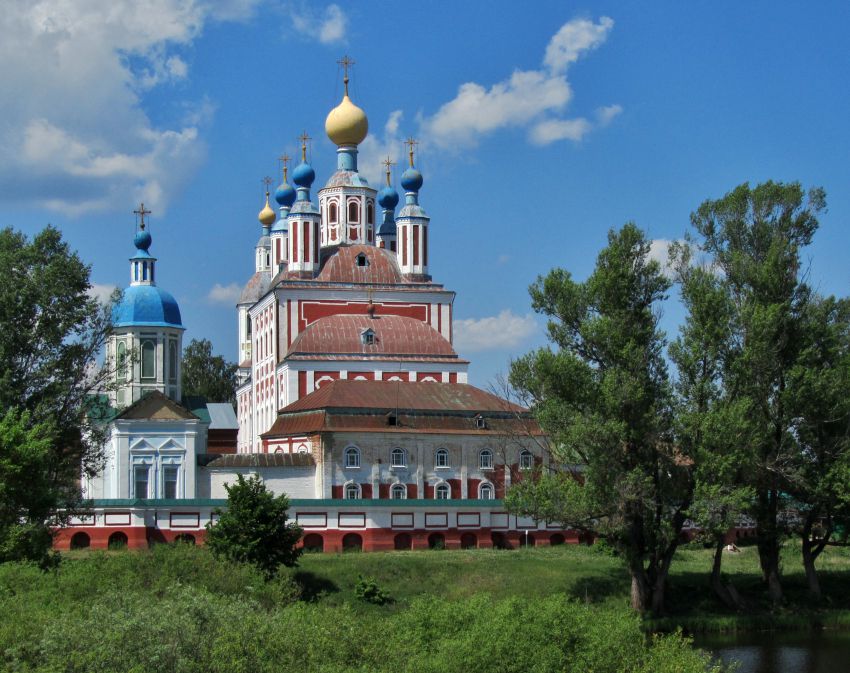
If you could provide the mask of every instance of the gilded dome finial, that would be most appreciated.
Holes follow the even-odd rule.
[[[408,137],[408,139],[404,141],[404,144],[408,146],[409,163],[409,167],[412,168],[414,167],[414,147],[420,143],[412,137]]]
[[[386,180],[387,187],[391,186],[391,167],[397,164],[395,161],[394,163],[388,155],[387,158],[382,162],[385,166]]]
[[[307,143],[312,139],[305,130],[299,138],[301,142],[301,146],[302,158],[301,156],[302,163],[306,163],[307,151]]]
[[[344,96],[347,97],[349,96],[348,86],[349,82],[349,68],[355,64],[355,61],[347,55],[343,55],[345,56],[340,60],[336,62],[343,67],[344,73],[343,84],[344,82]]]
[[[354,65],[355,61],[347,55],[337,62],[344,68],[344,93],[343,98],[339,105],[332,109],[326,118],[325,129],[328,136],[337,146],[359,145],[368,136],[368,120],[364,111],[352,102],[349,96],[349,68]]]
[[[270,207],[269,198],[270,193],[269,190],[269,186],[273,183],[272,178],[266,176],[261,181],[265,187],[265,205],[259,213],[258,216],[258,220],[265,226],[269,226],[274,223],[276,218],[274,210]]]

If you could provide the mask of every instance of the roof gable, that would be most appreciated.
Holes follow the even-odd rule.
[[[149,393],[124,410],[116,416],[115,420],[151,420],[166,421],[189,420],[199,420],[197,416],[181,405],[169,398],[160,391],[156,390]]]

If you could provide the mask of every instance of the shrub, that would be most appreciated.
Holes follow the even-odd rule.
[[[302,532],[296,524],[288,523],[287,511],[289,503],[285,495],[276,496],[267,489],[261,479],[254,474],[247,480],[240,474],[235,485],[225,485],[228,495],[228,505],[225,511],[215,510],[219,517],[217,522],[207,524],[206,544],[215,555],[233,560],[252,564],[269,578],[275,577],[281,565],[290,567],[296,565],[301,552],[296,546]]]
[[[376,581],[372,578],[364,578],[360,575],[358,581],[355,585],[354,593],[357,598],[368,603],[379,605],[383,605],[392,601],[391,595],[379,587]]]

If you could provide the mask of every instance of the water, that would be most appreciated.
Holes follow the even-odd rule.
[[[739,662],[738,673],[850,673],[850,631],[813,631],[791,633],[757,632],[734,634],[708,634],[696,636],[694,640],[695,645],[711,652],[727,663]]]

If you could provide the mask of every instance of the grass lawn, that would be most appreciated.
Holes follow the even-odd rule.
[[[622,606],[628,605],[629,578],[621,561],[592,547],[566,545],[509,551],[470,550],[329,554],[305,554],[294,574],[308,598],[331,605],[348,604],[357,610],[367,611],[376,609],[357,600],[353,589],[360,576],[372,578],[396,600],[389,609],[400,609],[418,596],[438,596],[450,600],[464,599],[483,592],[497,597],[542,597],[559,594],[589,603]],[[825,600],[818,606],[809,598],[797,543],[788,542],[783,554],[783,581],[788,605],[774,610],[762,588],[756,547],[742,547],[740,553],[725,553],[723,570],[746,600],[750,609],[746,615],[737,615],[720,604],[708,587],[708,576],[713,552],[691,544],[679,550],[674,561],[668,598],[669,616],[652,624],[666,629],[680,625],[693,630],[770,626],[802,627],[810,623],[850,626],[850,549],[827,548],[818,563]]]

